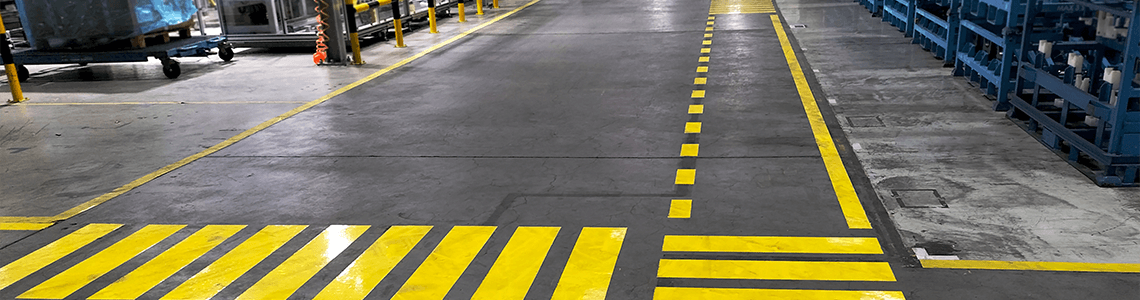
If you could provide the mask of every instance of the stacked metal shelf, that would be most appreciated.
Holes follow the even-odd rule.
[[[891,24],[896,27],[908,37],[913,34],[914,28],[915,2],[921,0],[883,0],[883,7],[882,20]]]
[[[1052,38],[1041,38],[1028,35],[1019,40],[1021,62],[1017,68],[1018,76],[1008,102],[1013,105],[1008,115],[1019,122],[1023,128],[1102,186],[1140,186],[1140,102],[1140,87],[1135,73],[1140,65],[1140,26],[1133,21],[1140,18],[1140,10],[1135,9],[1135,2],[1103,2],[1095,3],[1083,0],[1068,0],[1064,2],[1096,11],[1095,17],[1080,18],[1087,27],[1073,26],[1063,36]],[[1027,12],[1029,16],[1022,24],[1022,28],[1037,28],[1043,24],[1034,21],[1049,13],[1049,7],[1030,2]]]
[[[869,10],[873,15],[880,13],[882,10],[884,0],[854,0],[859,3]]]
[[[945,65],[954,65],[958,33],[960,21],[959,10],[962,0],[930,0],[920,2],[915,8],[913,31],[913,38],[912,42],[918,44],[939,59],[943,60]]]

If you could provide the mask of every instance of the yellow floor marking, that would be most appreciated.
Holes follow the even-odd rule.
[[[840,254],[881,254],[882,250],[876,238],[842,237],[781,237],[759,236],[700,236],[666,235],[664,238],[663,251],[698,252],[742,252],[765,253],[817,253]]]
[[[700,122],[686,122],[684,133],[700,133],[702,129],[702,123]]]
[[[471,299],[476,300],[501,300],[524,299],[531,286],[557,235],[560,227],[518,227],[508,243],[487,274]]]
[[[858,299],[863,300],[905,300],[904,293],[897,291],[864,291],[842,290],[804,290],[762,289],[728,288],[703,288],[681,287],[656,287],[653,300],[712,300],[735,299],[786,299],[809,300]]]
[[[685,157],[694,157],[698,156],[699,150],[699,144],[682,144],[680,155],[680,156]]]
[[[581,232],[550,300],[605,300],[609,285],[626,233],[626,228],[616,228],[584,227]]]
[[[43,229],[49,227],[55,223],[0,223],[0,230],[25,231],[35,231]]]
[[[828,281],[896,281],[888,262],[843,262],[821,261],[769,261],[723,260],[674,259],[661,259],[658,271],[658,277],[667,278],[741,279],[772,280],[805,280]]]
[[[682,185],[693,185],[695,182],[695,175],[696,169],[677,169],[676,175],[675,184]]]
[[[709,57],[707,56],[701,56],[698,61],[701,62],[709,62]]]
[[[706,25],[714,25],[714,21],[708,21],[707,20]]]
[[[252,286],[235,299],[241,300],[246,299],[286,299],[351,244],[371,226],[362,225],[331,225]]]
[[[706,66],[700,66],[697,68],[697,72],[700,73],[708,72],[708,67]]]
[[[778,15],[771,15],[770,17],[779,39],[802,103],[808,118],[817,144],[829,175],[830,180],[849,228],[856,229],[871,229],[871,224],[854,189],[851,181],[817,104],[808,82],[792,48],[788,37]]]
[[[45,281],[20,295],[16,298],[51,299],[62,299],[115,268],[185,227],[185,225],[148,225],[83,261]]]
[[[713,37],[713,34],[711,33],[708,33],[704,34],[705,39],[706,38],[710,38]]]
[[[162,297],[162,299],[209,299],[256,265],[302,231],[307,225],[271,225],[264,228],[187,280],[169,293]]]
[[[715,20],[715,16],[710,16],[709,15],[708,20]]]
[[[136,299],[155,286],[244,228],[244,225],[209,225],[204,227],[156,257],[101,290],[88,299]]]
[[[1007,270],[1055,271],[1090,272],[1140,273],[1140,264],[1116,263],[1085,263],[1063,262],[1030,262],[1008,261],[988,261],[966,260],[921,260],[922,268],[968,269]]]
[[[430,230],[433,226],[392,226],[316,296],[313,300],[353,300],[364,299],[375,287],[412,249]]]
[[[416,54],[384,68],[332,92],[264,122],[197,153],[166,166],[106,193],[54,216],[40,217],[0,217],[0,223],[47,223],[67,219],[136,188],[163,175],[201,158],[217,152],[271,126],[311,108],[398,68],[450,44],[539,2],[540,0],[533,0],[511,11],[498,16],[444,41],[436,44]]]
[[[705,30],[706,31],[713,31],[713,27],[709,26],[710,27],[706,27]]]
[[[691,199],[672,199],[671,202],[668,218],[690,218],[691,215],[692,201]]]
[[[706,47],[701,49],[701,53],[707,54],[711,52],[711,49]]]
[[[89,224],[35,251],[0,268],[0,290],[1,290],[63,257],[83,247],[122,226],[121,224]]]
[[[125,105],[203,105],[207,104],[214,105],[222,105],[229,104],[233,105],[246,104],[304,104],[304,101],[217,101],[195,102],[161,101],[154,101],[150,102],[63,102],[57,103],[35,102],[22,102],[18,104],[11,104],[14,106],[102,106]]]
[[[702,43],[702,45],[711,45],[712,41],[710,40],[703,40]]]
[[[704,105],[700,104],[693,104],[688,106],[688,113],[691,114],[703,114],[704,109]]]
[[[707,78],[702,77],[698,77],[694,79],[694,84],[700,85],[708,83],[707,82]]]
[[[742,14],[765,13],[774,13],[776,12],[772,3],[771,0],[712,0],[710,4],[710,14],[714,15],[719,14]]]
[[[693,98],[704,98],[705,96],[705,91],[703,90],[693,90],[691,96]]]
[[[482,248],[495,230],[495,226],[455,226],[432,252],[392,298],[392,300],[422,300],[441,299],[445,296]]]

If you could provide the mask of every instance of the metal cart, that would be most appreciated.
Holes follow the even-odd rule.
[[[173,58],[183,57],[204,56],[215,54],[225,61],[230,61],[234,55],[233,48],[225,36],[196,36],[190,37],[171,38],[170,42],[140,48],[106,47],[78,50],[28,50],[13,52],[14,61],[17,67],[19,81],[26,81],[30,75],[25,65],[44,64],[76,64],[85,65],[90,63],[147,62],[149,57],[155,57],[162,62],[163,72],[169,79],[176,79],[181,73],[179,62]],[[216,48],[217,52],[209,51]]]

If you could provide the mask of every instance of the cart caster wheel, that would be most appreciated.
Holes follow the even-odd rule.
[[[22,82],[27,81],[30,76],[30,73],[28,69],[23,65],[16,65],[17,71],[17,77],[20,82]]]
[[[165,76],[171,79],[178,78],[181,73],[179,63],[175,61],[171,61],[171,62],[163,65],[163,72]]]
[[[231,46],[219,46],[218,51],[218,55],[222,60],[226,62],[230,62],[234,56],[234,52]]]

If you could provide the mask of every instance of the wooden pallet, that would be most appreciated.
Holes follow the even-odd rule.
[[[138,49],[147,47],[147,41],[150,40],[154,41],[160,39],[162,40],[158,44],[170,42],[170,33],[177,33],[179,37],[186,38],[191,37],[191,30],[194,24],[194,20],[192,18],[190,21],[184,22],[173,26],[169,26],[163,30],[158,31],[134,37],[130,39],[132,48]]]

